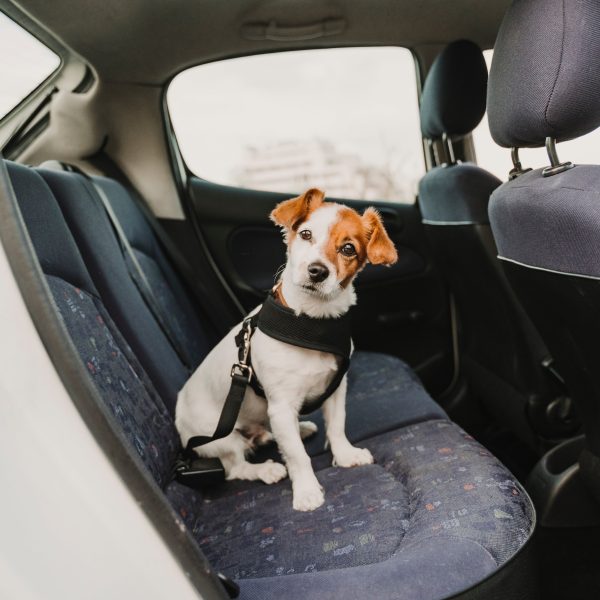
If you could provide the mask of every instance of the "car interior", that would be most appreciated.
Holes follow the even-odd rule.
[[[0,241],[37,331],[82,420],[202,598],[404,599],[593,598],[600,594],[598,534],[600,523],[600,348],[599,291],[600,177],[591,137],[600,123],[600,4],[589,0],[336,1],[284,0],[177,2],[0,0],[0,16],[58,57],[45,75],[4,110],[0,94]],[[178,392],[216,343],[265,298],[286,258],[280,232],[268,218],[275,205],[311,187],[328,187],[334,199],[360,211],[377,207],[400,258],[391,268],[368,265],[356,280],[358,303],[351,311],[354,350],[348,375],[346,431],[351,442],[370,450],[376,463],[343,470],[332,464],[320,412],[310,416],[320,430],[304,442],[327,500],[312,513],[292,510],[290,479],[268,486],[259,481],[225,481],[219,465],[199,461],[182,469],[181,444],[174,418]],[[367,171],[345,147],[343,138],[361,140],[381,111],[381,122],[408,147],[383,167]],[[320,123],[319,109],[332,105],[323,122],[340,120],[339,139],[299,141],[281,135]],[[366,85],[370,68],[398,86],[412,112]],[[257,451],[251,461],[282,460],[273,444]],[[329,87],[309,84],[317,76],[348,93],[328,101]],[[284,174],[321,158],[323,165],[286,180]],[[244,133],[267,129],[266,142],[242,139]],[[500,156],[502,168],[486,168],[488,152]],[[363,172],[362,188],[343,187]],[[588,144],[580,153],[570,149],[582,139]],[[243,166],[232,166],[246,144]],[[407,130],[394,130],[395,117]]]

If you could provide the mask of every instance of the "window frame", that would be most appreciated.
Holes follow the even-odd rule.
[[[209,60],[197,62],[184,66],[169,77],[162,88],[161,99],[161,108],[164,134],[166,139],[171,166],[176,185],[181,197],[185,197],[189,179],[193,177],[205,183],[222,187],[228,187],[235,190],[240,189],[261,192],[250,188],[245,188],[231,184],[220,183],[196,173],[189,167],[181,150],[172,119],[167,100],[168,92],[175,78],[187,71],[202,66],[241,58],[302,51],[354,48],[397,48],[409,51],[413,61],[415,78],[417,109],[419,123],[420,149],[423,158],[424,174],[429,170],[430,157],[425,138],[420,133],[420,111],[422,89],[424,80],[423,69],[420,59],[414,48],[397,44],[380,44],[310,46],[298,48],[285,48],[255,52],[230,54]],[[418,206],[418,194],[408,202],[400,202],[396,200],[383,199],[382,201],[391,204],[400,204],[410,206]],[[354,198],[346,198],[354,202],[370,202],[370,200]],[[265,193],[287,193],[283,191],[277,192],[265,191]]]

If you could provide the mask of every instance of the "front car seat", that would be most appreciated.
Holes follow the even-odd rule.
[[[516,0],[507,13],[498,36],[490,77],[488,104],[490,129],[496,143],[507,148],[547,146],[550,164],[547,168],[526,171],[515,161],[518,176],[495,190],[490,203],[490,219],[504,269],[526,308],[551,350],[572,394],[586,437],[586,447],[579,460],[583,474],[595,495],[600,500],[600,169],[597,165],[577,165],[559,162],[555,144],[591,132],[600,125],[600,3],[593,0]]]
[[[460,322],[459,343],[461,364],[472,391],[494,418],[534,447],[538,447],[538,436],[549,438],[560,437],[573,430],[572,420],[561,420],[555,406],[564,392],[544,366],[549,354],[542,340],[520,305],[502,271],[488,218],[488,203],[491,194],[502,182],[494,175],[472,163],[454,161],[453,142],[462,139],[475,129],[485,114],[488,72],[482,51],[475,43],[460,39],[448,45],[436,58],[425,81],[421,101],[421,128],[424,139],[446,144],[449,161],[430,170],[419,182],[419,200],[424,226],[433,246],[436,260],[455,299]]]

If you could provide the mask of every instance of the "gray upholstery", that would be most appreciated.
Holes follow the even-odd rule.
[[[486,107],[487,69],[483,55],[479,47],[471,41],[459,40],[448,45],[435,60],[428,74],[422,93],[420,114],[422,135],[430,139],[438,139],[445,133],[451,136],[462,136],[471,132],[478,124],[484,115]]]
[[[514,180],[504,184],[493,193],[489,208],[491,225],[501,257],[529,266],[565,273],[594,277],[600,277],[600,166],[582,165],[551,177],[543,177],[540,169],[526,173]]]
[[[507,12],[496,42],[488,90],[488,117],[492,136],[499,145],[506,147],[534,147],[543,145],[546,137],[564,140],[572,139],[594,130],[600,125],[600,69],[597,64],[600,53],[600,3],[595,0],[517,0]]]
[[[445,419],[431,420],[364,440],[361,445],[370,448],[376,464],[350,469],[331,468],[329,461],[313,460],[315,471],[326,492],[326,503],[312,513],[293,511],[289,478],[270,487],[258,482],[230,482],[201,494],[174,482],[166,488],[167,497],[213,565],[239,582],[244,599],[365,599],[442,600],[482,580],[514,557],[528,540],[535,526],[535,515],[526,492],[500,462],[460,428]]]
[[[446,166],[437,167],[429,171],[421,180],[419,184],[419,193],[420,205],[423,221],[428,224],[446,225],[451,224],[488,224],[488,203],[490,195],[502,183],[495,176],[474,164],[470,163],[463,163]]]

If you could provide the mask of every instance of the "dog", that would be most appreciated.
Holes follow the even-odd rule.
[[[220,458],[227,479],[261,480],[268,485],[290,476],[293,493],[293,509],[310,512],[324,503],[324,492],[315,475],[302,439],[317,432],[317,426],[309,421],[299,421],[299,413],[305,401],[323,394],[339,368],[339,359],[334,354],[292,345],[275,339],[257,328],[251,339],[251,357],[254,373],[264,389],[263,398],[250,387],[246,389],[234,430],[230,434],[194,449],[199,456]],[[269,216],[282,230],[287,249],[287,261],[274,290],[276,300],[293,310],[295,314],[321,319],[341,318],[357,302],[353,281],[367,263],[389,265],[397,261],[397,253],[376,210],[367,207],[362,216],[354,210],[341,204],[325,201],[323,191],[311,189],[300,196],[279,203]],[[231,384],[230,365],[237,363],[236,327],[210,352],[179,393],[176,408],[176,425],[184,446],[191,437],[200,433],[210,435],[215,429]],[[333,464],[342,468],[370,464],[374,460],[369,450],[355,447],[348,441],[345,432],[346,375],[338,387],[322,404],[328,444],[333,456]],[[246,454],[258,445],[266,444],[275,439],[286,466],[272,460],[256,464],[246,461]]]

